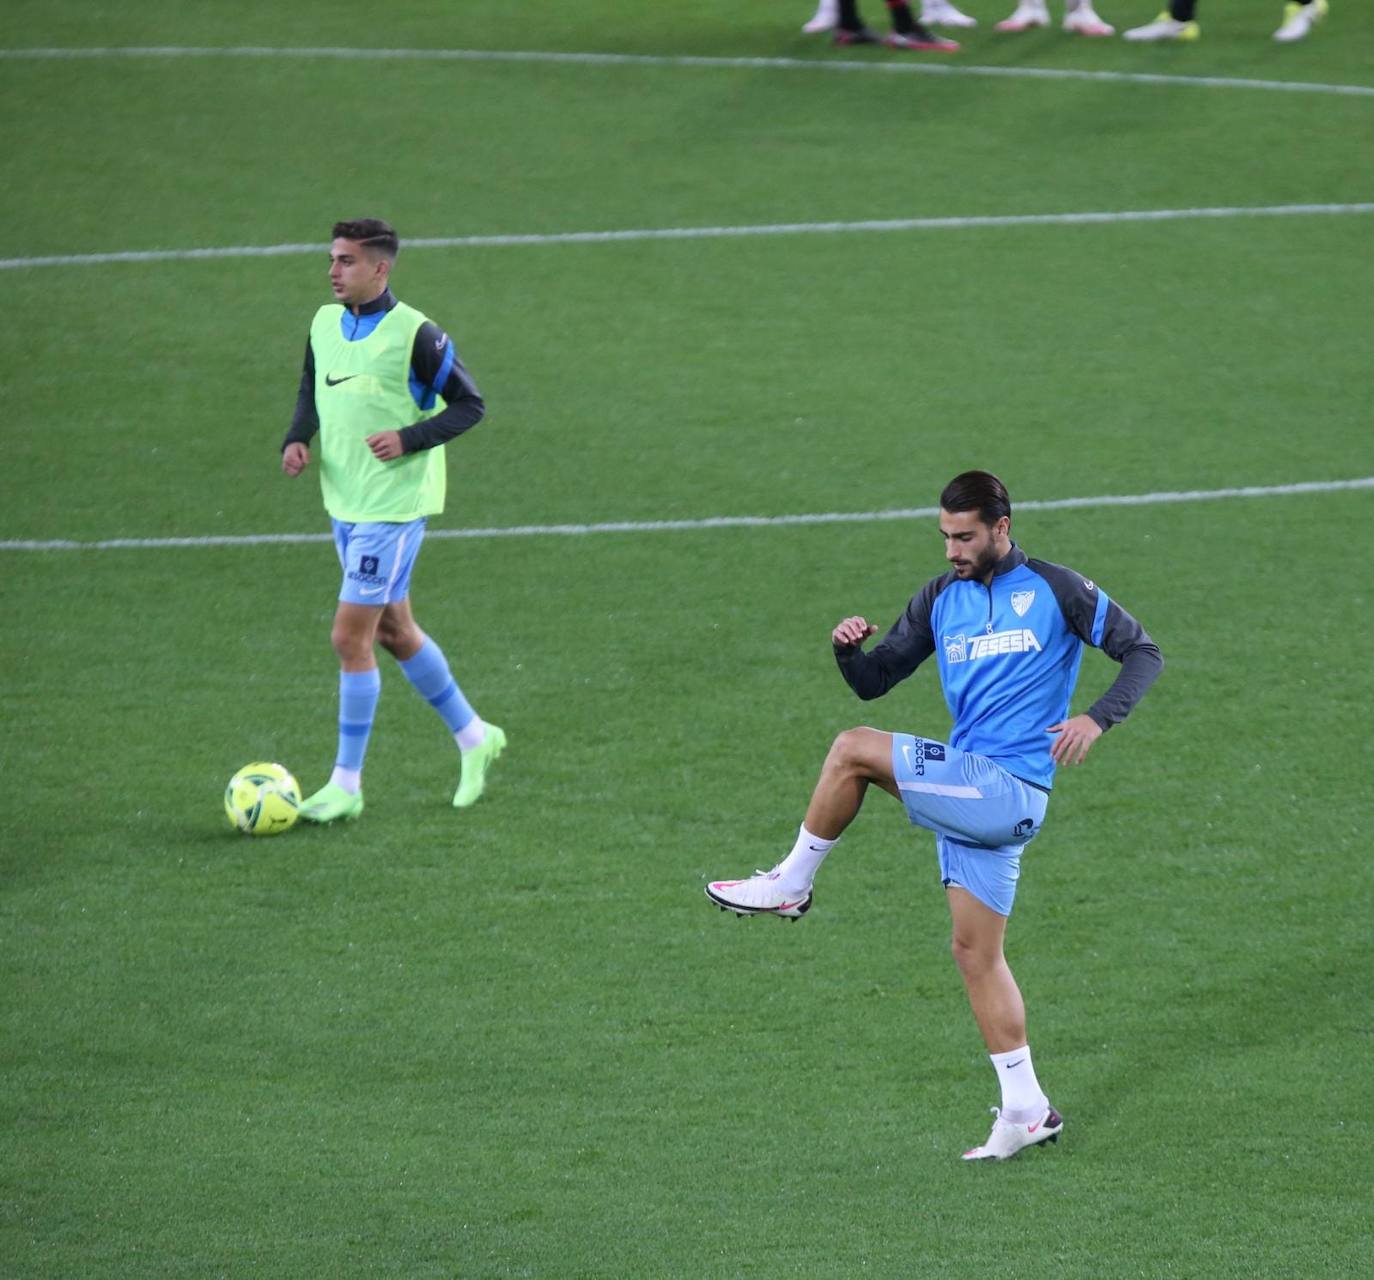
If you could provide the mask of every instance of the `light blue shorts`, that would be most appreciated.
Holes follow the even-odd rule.
[[[905,734],[893,734],[892,771],[911,822],[935,832],[943,884],[964,888],[990,909],[1004,916],[1010,915],[1019,874],[1021,849],[1039,832],[1048,803],[1049,794],[1019,779],[986,757],[958,750],[940,742]]]
[[[344,572],[339,596],[341,602],[380,606],[406,599],[408,595],[410,576],[422,542],[427,520],[422,517],[406,523],[369,522],[359,523],[332,522],[335,545]]]

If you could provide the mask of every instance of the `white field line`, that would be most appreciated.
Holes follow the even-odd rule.
[[[684,532],[721,529],[910,521],[938,516],[936,506],[859,512],[810,513],[770,516],[720,516],[695,519],[513,526],[429,530],[426,539],[482,539],[553,536],[581,536],[618,533]],[[1374,489],[1374,477],[1343,480],[1302,482],[1278,485],[1022,501],[1014,503],[1015,512],[1151,506],[1242,498],[1266,498]],[[96,541],[56,540],[0,540],[0,551],[92,551],[230,547],[333,542],[329,533],[277,534],[105,539]]]
[[[983,228],[1142,223],[1185,220],[1365,215],[1374,213],[1374,202],[1207,207],[1178,209],[926,217],[899,219],[638,229],[531,234],[481,235],[406,239],[406,248],[446,249],[537,246],[560,244],[597,244],[636,241],[676,240],[847,233],[885,233],[911,231],[954,231]],[[0,270],[47,267],[316,254],[325,255],[328,247],[323,242],[233,247],[126,251],[0,259]]]
[[[43,48],[0,50],[0,59],[35,60],[142,58],[259,58],[541,63],[582,65],[744,69],[1081,80],[1102,82],[1374,97],[1374,86],[1207,76],[1168,75],[1143,72],[1102,71],[889,60],[870,61],[768,57],[667,56],[581,52],[476,50],[374,49],[332,47],[298,48],[244,46],[228,47],[143,47]]]

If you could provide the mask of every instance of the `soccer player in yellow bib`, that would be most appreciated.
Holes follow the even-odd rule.
[[[465,809],[482,795],[488,769],[506,745],[505,733],[476,714],[454,679],[442,649],[418,627],[409,604],[409,583],[428,517],[443,511],[446,482],[443,446],[483,419],[486,405],[445,332],[419,312],[395,299],[388,281],[400,247],[396,231],[379,219],[365,218],[333,225],[329,275],[336,302],[321,307],[312,322],[294,417],[282,447],[282,471],[298,477],[311,461],[310,444],[318,432],[321,486],[344,576],[330,638],[340,662],[338,754],[329,782],[302,803],[301,818],[319,823],[355,818],[363,812],[362,768],[381,687],[374,647],[379,644],[396,658],[408,681],[435,709],[454,736],[463,761],[454,806]]]

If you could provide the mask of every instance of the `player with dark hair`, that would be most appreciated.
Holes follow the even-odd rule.
[[[444,651],[418,627],[411,610],[408,588],[428,517],[444,510],[446,475],[443,446],[482,420],[485,403],[445,332],[419,312],[394,298],[388,280],[400,247],[396,232],[382,220],[367,218],[334,224],[329,273],[336,303],[319,308],[311,327],[294,416],[282,448],[282,471],[294,478],[310,463],[310,442],[319,432],[321,486],[344,576],[330,638],[340,661],[338,753],[330,781],[302,804],[301,817],[319,823],[356,818],[363,810],[361,772],[380,691],[375,644],[390,652],[415,690],[431,704],[453,734],[461,754],[461,777],[453,803],[462,809],[481,796],[489,767],[505,747],[505,733],[476,714],[452,676]]]
[[[1197,0],[1170,0],[1168,7],[1151,22],[1124,32],[1122,38],[1133,42],[1194,41],[1200,37],[1201,29],[1196,20]],[[1273,33],[1273,39],[1284,44],[1303,40],[1318,22],[1327,15],[1329,8],[1328,0],[1290,0],[1285,4],[1282,25]]]
[[[1029,558],[1010,538],[1011,503],[1004,485],[991,473],[970,470],[953,479],[941,494],[939,524],[950,569],[924,586],[878,644],[866,653],[862,644],[878,630],[862,616],[846,617],[831,633],[835,658],[846,681],[863,700],[881,697],[934,654],[954,726],[949,742],[862,727],[840,733],[829,750],[794,847],[773,869],[742,880],[712,882],[705,891],[713,903],[742,915],[771,914],[795,920],[811,909],[815,872],[858,812],[871,783],[903,802],[911,823],[933,831],[952,922],[952,951],[1001,1086],[1001,1106],[987,1142],[964,1153],[964,1159],[1006,1159],[1027,1146],[1056,1140],[1064,1123],[1039,1086],[1028,1045],[1024,1004],[1002,948],[1025,847],[1041,830],[1056,766],[1078,764],[1105,730],[1125,719],[1163,667],[1159,649],[1136,621],[1093,583],[1069,568]],[[1084,645],[1099,647],[1122,666],[1112,686],[1084,713],[1068,715]]]

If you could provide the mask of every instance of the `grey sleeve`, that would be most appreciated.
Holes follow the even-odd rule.
[[[841,673],[858,697],[869,700],[879,697],[913,673],[918,666],[936,651],[930,620],[932,604],[947,580],[947,575],[927,584],[910,602],[879,643],[866,653],[861,646],[834,646],[835,657]]]
[[[1121,666],[1121,670],[1108,690],[1089,707],[1086,713],[1104,730],[1124,720],[1148,690],[1163,669],[1163,659],[1159,648],[1138,621],[1108,596],[1099,636],[1094,640],[1095,625],[1102,595],[1094,582],[1062,566],[1031,560],[1030,566],[1050,584],[1071,631],[1086,643],[1098,647]]]

